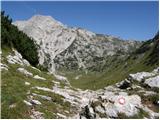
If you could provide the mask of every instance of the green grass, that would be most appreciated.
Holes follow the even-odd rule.
[[[26,99],[27,96],[26,95],[28,87],[24,85],[24,80],[17,76],[12,72],[2,71],[1,77],[2,79],[1,92],[2,90],[1,97],[2,97],[1,101],[2,103],[1,108],[2,110],[1,117],[7,119],[12,118],[16,119],[21,118],[28,118],[29,115],[28,110],[30,110],[30,108],[23,103],[23,100]],[[16,107],[14,108],[9,108],[10,104],[11,106],[12,104],[16,104]]]
[[[148,58],[148,55],[151,53],[149,52],[144,53],[146,54],[133,56],[127,58],[117,59],[115,55],[114,58],[110,58],[106,66],[107,69],[101,72],[97,72],[89,71],[86,75],[85,71],[79,70],[65,71],[67,70],[60,70],[61,73],[62,71],[66,75],[72,86],[83,89],[88,89],[95,90],[106,87],[106,86],[115,84],[116,83],[123,80],[128,77],[129,74],[144,71],[152,71],[154,68],[159,67],[155,64],[156,65],[146,65],[145,62]],[[74,78],[79,75],[81,75],[81,77],[77,80]]]
[[[31,108],[24,104],[22,100],[27,100],[27,92],[31,89],[31,92],[48,96],[52,97],[52,101],[41,100],[43,99],[36,97],[34,98],[37,99],[43,103],[42,107],[41,105],[35,106],[35,109],[39,111],[44,113],[44,117],[47,118],[56,118],[56,115],[52,113],[64,113],[66,116],[65,110],[70,111],[70,115],[71,114],[77,111],[71,111],[71,107],[69,103],[63,101],[63,97],[56,94],[32,89],[30,88],[35,86],[46,87],[51,89],[54,84],[51,80],[56,80],[54,76],[47,74],[47,72],[40,72],[30,67],[23,67],[26,69],[30,72],[31,72],[35,75],[38,75],[47,79],[46,81],[37,80],[32,78],[33,77],[27,77],[17,71],[17,68],[22,66],[16,64],[14,65],[8,64],[6,60],[6,56],[10,53],[11,53],[11,49],[7,48],[3,48],[2,51],[2,63],[6,63],[9,67],[9,71],[2,71],[1,74],[2,83],[1,87],[2,91],[1,108],[2,109],[1,118],[7,118],[5,119],[13,118],[17,119],[18,118],[29,118],[29,116]],[[106,86],[115,84],[116,83],[120,81],[125,79],[130,73],[134,73],[144,71],[152,71],[155,67],[156,69],[157,65],[153,65],[145,64],[146,61],[150,52],[146,52],[145,54],[131,57],[122,59],[113,58],[109,59],[109,60],[105,67],[109,67],[101,72],[97,72],[89,71],[86,75],[85,71],[72,70],[72,71],[61,70],[60,72],[64,73],[73,87],[84,89],[90,89],[95,90],[106,87]],[[144,111],[140,110],[139,114],[135,116],[132,117],[135,118],[141,118],[145,116],[142,116],[143,115],[147,116],[147,115]],[[31,85],[26,87],[25,82],[25,81],[31,83]],[[15,108],[10,108],[8,107],[13,104],[17,105],[16,106]],[[81,75],[81,77],[77,80],[74,78],[79,75]],[[64,88],[64,83],[61,83],[60,86]],[[152,97],[151,100],[157,99],[156,97]]]
[[[54,93],[50,93],[42,91],[36,89],[32,89],[32,87],[38,86],[40,87],[44,87],[52,89],[54,85],[53,80],[57,81],[53,75],[46,74],[48,73],[46,72],[40,72],[34,69],[29,66],[21,66],[17,64],[8,64],[6,60],[6,56],[10,53],[11,53],[11,50],[6,48],[2,50],[3,55],[2,53],[3,60],[2,58],[2,63],[8,65],[9,69],[8,71],[2,70],[1,73],[1,92],[2,90],[1,97],[2,97],[1,102],[1,109],[2,113],[1,114],[1,118],[10,119],[30,118],[31,109],[33,109],[31,107],[26,105],[23,101],[24,100],[28,100],[27,97],[28,96],[27,92],[30,91],[35,93],[44,95],[52,97],[52,101],[47,101],[37,97],[34,98],[38,100],[43,103],[40,105],[34,106],[34,109],[38,111],[43,112],[45,118],[56,118],[56,115],[52,113],[56,113],[58,112],[63,114],[65,110],[69,111],[69,114],[75,111],[70,111],[70,107],[71,108],[69,103],[64,101],[63,102],[63,97]],[[17,71],[17,67],[18,69],[19,67],[23,67],[28,70],[28,71],[33,73],[33,75],[38,75],[47,79],[48,80],[42,81],[44,80],[38,80],[31,78],[33,77],[28,77]],[[26,87],[25,82],[28,82],[32,84]],[[14,104],[15,106],[14,108],[10,108],[9,106]]]
[[[65,103],[63,100],[64,97],[54,93],[48,92],[47,92],[40,90],[32,89],[31,92],[34,93],[47,96],[51,97],[52,99],[51,101],[45,100],[41,98],[38,96],[34,96],[34,99],[38,100],[44,105],[39,105],[35,107],[35,109],[43,113],[45,113],[44,116],[44,117],[49,119],[50,118],[55,118],[57,117],[53,114],[60,113],[61,113],[67,116],[71,114],[73,112],[69,110],[71,109],[71,107],[69,102],[66,101]],[[67,114],[64,112],[65,110],[70,111],[69,114]]]

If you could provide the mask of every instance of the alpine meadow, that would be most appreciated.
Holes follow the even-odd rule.
[[[1,118],[4,119],[104,119],[159,119],[159,47],[158,8],[158,1],[131,1],[114,2],[108,1],[93,1],[87,2],[81,1],[77,2],[73,1],[63,1],[59,2],[53,1],[20,1],[2,1],[1,18]],[[112,33],[117,35],[104,34],[108,32]],[[138,38],[143,37],[145,40],[139,40]],[[123,35],[129,38],[124,40]],[[145,11],[150,10],[150,15]],[[151,38],[146,35],[150,33]],[[120,25],[125,25],[121,29]],[[119,32],[121,37],[117,37]],[[93,29],[94,32],[87,29]],[[135,15],[137,19],[133,19]],[[144,25],[146,28],[140,27]],[[105,31],[101,33],[97,31]],[[133,36],[134,39],[129,39]]]

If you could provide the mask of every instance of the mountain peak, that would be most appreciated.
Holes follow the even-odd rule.
[[[27,21],[32,22],[30,21],[35,22],[41,22],[39,23],[44,22],[49,23],[47,22],[51,23],[55,23],[54,24],[59,26],[63,26],[64,25],[60,22],[54,19],[52,16],[49,16],[37,14],[33,16]]]
[[[37,14],[33,16],[29,19],[35,19],[33,20],[37,19],[35,20],[40,19],[47,19],[54,20],[53,17],[49,16],[42,15],[38,14]]]
[[[129,53],[134,48],[140,45],[140,44],[134,41],[131,43],[127,41],[123,41],[117,38],[112,37],[108,36],[99,36],[92,32],[81,28],[71,28],[64,25],[50,16],[38,15],[34,15],[33,17],[28,20],[24,22],[19,22],[15,24],[16,26],[30,37],[33,38],[40,47],[39,52],[39,62],[40,66],[45,64],[50,72],[55,72],[55,70],[63,67],[64,66],[69,69],[73,69],[73,65],[77,69],[90,69],[90,67],[97,69],[97,65],[102,63],[101,62],[97,62],[96,63],[95,58],[104,59],[101,61],[103,61],[109,56],[110,56],[114,55],[118,53],[118,51],[122,51],[125,55],[125,53]],[[70,60],[74,61],[75,62],[70,62]],[[67,63],[71,63],[69,66]],[[88,61],[93,61],[91,62],[93,63],[89,62]]]

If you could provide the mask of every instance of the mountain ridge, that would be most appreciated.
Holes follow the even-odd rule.
[[[58,49],[59,44],[63,46],[62,41],[69,43],[65,36],[63,36],[72,31],[60,29],[60,33],[66,33],[64,34],[58,34],[57,41],[57,45],[49,46],[49,49],[46,48],[48,43],[47,39],[39,40],[40,46],[34,43],[37,41],[31,39],[24,33],[11,24],[11,21],[3,13],[2,18],[2,51],[0,52],[1,56],[2,92],[2,118],[8,119],[11,118],[44,119],[56,119],[60,118],[71,119],[71,118],[78,119],[101,119],[99,118],[116,119],[134,118],[143,119],[155,119],[159,118],[159,67],[158,69],[159,61],[159,33],[152,39],[143,43],[136,49],[128,43],[125,43],[118,39],[108,39],[103,36],[89,37],[87,33],[81,29],[73,31],[76,39],[70,42],[71,44],[64,51],[57,55],[54,54],[54,60],[58,58],[57,63],[54,61],[54,65],[61,65],[62,69],[60,70],[56,68],[56,73],[39,69],[38,65],[34,67],[29,58],[37,56],[37,51],[36,46],[39,46],[39,48],[44,54],[45,59],[50,59],[52,54],[46,54],[53,47],[57,47]],[[34,32],[35,36],[40,37],[44,36],[46,34],[35,34],[38,30],[34,28],[28,29],[26,30],[31,33]],[[46,66],[53,61],[46,61]],[[49,38],[52,38],[56,34],[55,34]],[[52,44],[53,39],[50,39]]]
[[[77,64],[81,61],[79,58],[84,57],[80,55],[79,56],[78,48],[82,53],[84,48],[85,49],[87,48],[86,47],[91,45],[92,46],[91,51],[86,55],[91,57],[91,59],[89,58],[92,62],[93,60],[91,54],[95,56],[100,56],[97,54],[103,54],[104,52],[110,55],[116,54],[119,50],[123,52],[129,52],[129,48],[132,52],[131,48],[134,49],[134,47],[137,48],[139,47],[141,42],[135,41],[124,41],[114,37],[110,36],[98,35],[92,32],[79,28],[73,28],[66,26],[59,22],[55,20],[50,16],[35,15],[27,21],[16,22],[12,23],[17,26],[20,30],[27,34],[28,36],[33,38],[40,47],[39,52],[39,58],[40,56],[39,63],[42,65],[49,62],[50,63],[46,65],[50,72],[55,72],[55,69],[59,69],[59,66],[64,67],[62,66],[67,67],[65,64],[61,65],[62,63],[56,62],[58,61],[56,60],[62,59],[63,63],[68,59],[72,57],[73,60],[75,57],[79,59],[75,61],[77,65],[78,68],[87,69],[88,65],[86,68],[84,65]],[[64,55],[68,58],[65,58],[67,59],[59,58],[61,53],[62,54],[70,48],[73,44],[78,47],[74,49],[74,56],[66,56],[71,53],[67,53]],[[80,47],[78,46],[73,43],[77,43],[79,45],[83,45]],[[84,61],[82,64],[86,64],[87,61]],[[75,63],[74,63],[70,66],[74,66]],[[103,48],[102,49],[101,44],[103,44]],[[99,43],[99,46],[95,45]],[[56,61],[55,65],[53,61]],[[49,58],[46,57],[48,54]],[[104,55],[107,56],[109,55]]]

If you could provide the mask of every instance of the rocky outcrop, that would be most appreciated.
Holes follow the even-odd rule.
[[[158,92],[151,89],[147,89],[141,82],[138,83],[133,81],[136,81],[130,77],[114,85],[109,86],[95,91],[89,90],[83,90],[75,88],[73,90],[72,86],[67,86],[67,85],[63,87],[60,86],[60,82],[52,81],[55,83],[52,89],[38,86],[31,88],[34,89],[40,90],[51,93],[55,93],[61,96],[63,96],[64,100],[64,101],[68,101],[73,106],[77,108],[76,115],[69,117],[70,118],[92,119],[105,118],[109,118],[107,119],[114,118],[157,118],[159,117],[158,113],[154,111],[148,107],[147,103],[144,102],[144,95],[147,99],[147,97],[151,97],[159,94],[158,93]],[[49,101],[52,99],[48,96],[45,96],[33,93],[32,95],[41,97],[41,98]],[[147,72],[151,75],[156,75],[158,74],[158,70],[154,70],[153,72]],[[60,115],[62,119],[64,116]],[[155,103],[150,104],[149,106],[153,106],[151,105]],[[65,118],[69,118],[67,117],[65,115]],[[141,77],[137,79],[139,79],[142,77],[140,76]],[[149,76],[152,77],[154,76]],[[156,103],[158,102],[157,100]]]
[[[7,59],[8,63],[13,64],[17,64],[25,66],[23,65],[28,66],[30,65],[28,61],[22,58],[22,55],[20,53],[13,49],[13,54],[7,56]]]
[[[5,64],[0,63],[1,67],[1,70],[5,70],[8,71],[8,66]]]
[[[31,83],[28,80],[23,82],[27,87],[31,87],[29,91],[27,91],[27,98],[23,101],[28,107],[32,108],[30,118],[45,118],[44,113],[34,110],[35,106],[43,107],[44,104],[42,100],[49,102],[55,102],[54,97],[49,95],[55,94],[60,96],[63,102],[67,102],[70,103],[70,109],[74,108],[74,114],[68,116],[63,113],[54,113],[57,118],[75,118],[90,119],[109,118],[107,119],[114,118],[131,118],[136,116],[138,118],[158,118],[159,114],[153,110],[149,106],[153,107],[158,105],[158,100],[154,98],[150,98],[158,95],[158,91],[149,88],[159,88],[158,84],[159,80],[158,73],[159,72],[158,68],[150,72],[141,72],[129,75],[129,77],[122,81],[114,85],[111,85],[101,89],[95,91],[91,90],[83,90],[76,88],[74,88],[70,85],[68,79],[65,75],[61,73],[61,75],[54,74],[55,79],[52,82],[54,83],[53,87],[47,88],[47,86],[33,86],[36,84]],[[38,80],[43,83],[48,81],[47,79],[39,76],[38,73],[42,73],[38,69],[32,68],[37,71],[36,75],[35,75],[24,68],[24,64],[23,67],[18,68],[17,71],[25,75],[26,76],[31,77]],[[149,104],[143,99],[150,97],[149,99],[154,100],[153,103],[149,102]],[[81,75],[79,75],[74,78],[78,80]],[[65,82],[69,83],[61,86],[63,85],[61,84]],[[45,95],[41,93],[46,93]]]
[[[159,68],[158,68],[156,69],[155,69],[151,72],[141,72],[134,74],[130,74],[129,77],[131,80],[140,82],[145,85],[147,85],[152,88],[157,87],[155,88],[159,88],[159,74],[158,76],[159,72]]]
[[[139,109],[140,108],[142,104],[141,103],[141,98],[137,95],[132,95],[130,96],[126,95],[126,96],[110,94],[111,97],[107,96],[103,97],[103,96],[99,99],[97,98],[93,99],[89,105],[85,106],[84,110],[84,114],[81,114],[81,116],[83,116],[87,118],[93,118],[91,119],[100,118],[118,118],[119,116],[119,114],[124,114],[129,117],[133,116],[138,113]],[[124,103],[121,103],[121,99],[124,99]]]
[[[135,74],[130,74],[131,79],[135,80],[139,82],[142,82],[143,79],[149,77],[156,75],[154,73],[144,72],[139,72]]]
[[[159,88],[159,76],[155,76],[157,77],[153,77],[146,79],[144,83],[151,87],[152,89],[152,87],[156,87]]]
[[[159,117],[158,113],[155,112],[148,108],[146,104],[144,104],[144,100],[140,98],[144,95],[145,97],[150,96],[158,96],[158,91],[154,91],[154,89],[150,91],[147,91],[145,86],[142,84],[146,84],[152,88],[153,87],[159,87],[159,77],[154,75],[158,75],[158,70],[156,69],[151,72],[145,72],[133,74],[130,75],[129,78],[122,81],[118,83],[113,86],[109,86],[103,89],[97,90],[96,92],[97,96],[92,96],[87,105],[82,107],[82,109],[80,113],[79,114],[79,118],[95,119],[100,118],[131,118],[143,116],[147,118],[157,118]],[[135,85],[139,83],[135,83],[134,81],[138,81],[139,82],[141,86],[137,85]],[[152,104],[155,104],[154,101],[152,101]],[[144,116],[143,113],[147,113]]]

